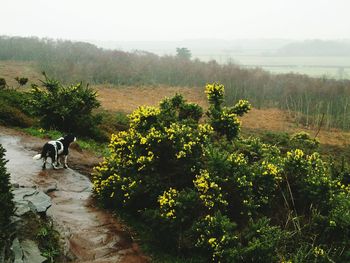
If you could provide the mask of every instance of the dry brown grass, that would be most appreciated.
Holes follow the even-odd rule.
[[[17,87],[18,83],[13,79],[16,77],[24,77],[28,78],[30,83],[34,83],[38,84],[38,79],[42,79],[42,76],[40,72],[35,68],[35,64],[31,62],[27,62],[7,61],[0,61],[0,78],[5,78],[5,79],[7,83],[10,87]]]
[[[136,109],[140,106],[145,105],[150,106],[154,106],[158,105],[160,101],[166,97],[171,97],[178,93],[183,95],[187,101],[197,103],[203,107],[207,107],[206,99],[203,88],[170,87],[108,87],[101,85],[93,87],[98,91],[100,101],[103,107],[109,110],[116,111],[121,111],[129,113]]]

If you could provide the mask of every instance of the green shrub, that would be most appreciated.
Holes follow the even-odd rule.
[[[10,218],[14,212],[13,195],[11,191],[10,176],[7,171],[5,166],[7,162],[5,159],[5,149],[0,144],[0,248],[4,248],[4,247],[9,245],[9,236],[11,232],[10,222]],[[2,252],[4,251],[0,251],[0,253]]]
[[[284,132],[278,132],[268,131],[261,134],[260,137],[263,142],[273,145],[275,145],[284,153],[290,150],[290,137],[288,133]]]
[[[243,244],[246,244],[246,246],[240,246],[234,255],[236,257],[232,258],[237,262],[258,262],[265,263],[276,262],[280,262],[284,253],[285,255],[286,246],[286,242],[290,239],[291,235],[288,231],[284,231],[278,226],[271,226],[270,219],[264,217],[259,219],[255,222],[251,220],[247,226],[242,232],[241,240]],[[228,260],[227,262],[233,262]]]
[[[32,87],[30,106],[34,114],[40,118],[41,124],[44,128],[53,129],[57,129],[66,132],[70,132],[81,135],[88,136],[93,136],[99,133],[97,127],[101,120],[101,117],[92,114],[92,110],[98,108],[100,104],[97,100],[96,96],[97,96],[96,92],[87,86],[84,86],[80,83],[76,85],[66,86],[61,85],[58,81],[50,79],[45,75],[45,81],[43,81],[43,89],[36,86]]]
[[[318,150],[320,143],[316,138],[312,139],[308,133],[304,132],[298,132],[300,133],[296,133],[291,136],[290,143],[292,147],[302,149],[310,153],[314,151]]]
[[[197,235],[197,241],[195,245],[199,247],[205,251],[212,260],[216,262],[232,262],[232,260],[235,260],[237,248],[239,245],[239,237],[235,233],[237,226],[235,223],[231,222],[227,216],[223,215],[219,212],[216,212],[213,216],[209,215],[199,219],[194,225],[194,231]]]
[[[109,140],[111,135],[111,134],[115,133],[116,129],[118,131],[122,131],[127,129],[128,125],[128,119],[126,114],[122,112],[115,112],[117,113],[106,111],[107,110],[98,110],[92,113],[96,118],[100,120],[98,125],[97,127],[97,131],[95,132],[94,139],[105,142]]]

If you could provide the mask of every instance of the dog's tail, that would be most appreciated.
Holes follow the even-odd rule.
[[[34,156],[33,158],[34,160],[38,160],[46,156],[47,156],[47,154],[49,150],[49,144],[47,143],[43,146],[42,151],[41,153]]]
[[[34,156],[33,159],[34,160],[38,160],[42,158],[42,154],[38,154]]]

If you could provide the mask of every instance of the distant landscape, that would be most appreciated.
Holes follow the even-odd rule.
[[[140,42],[142,41],[124,42],[88,41],[104,48],[111,49],[118,49],[126,51],[145,50],[160,55],[174,55],[177,47],[182,46],[190,49],[194,58],[204,61],[216,60],[219,64],[232,63],[236,63],[243,67],[250,68],[260,67],[272,73],[298,73],[316,77],[321,77],[341,79],[350,79],[350,40],[311,40],[299,41],[284,39],[245,39],[229,41],[225,40],[201,39],[203,40],[187,40],[175,42]]]
[[[280,59],[277,55],[277,50],[283,51],[282,47],[286,47],[286,43],[264,41],[260,42],[247,44],[247,50],[257,52],[257,45],[261,45],[259,62],[256,57],[243,56],[252,60],[246,65],[241,65],[232,61],[228,63],[221,64],[215,60],[203,61],[195,58],[195,45],[174,47],[172,54],[160,55],[147,51],[136,49],[129,51],[102,48],[90,43],[61,40],[2,36],[0,40],[0,61],[9,62],[29,62],[39,72],[44,71],[61,82],[66,83],[83,81],[92,84],[100,84],[120,86],[156,86],[160,85],[172,87],[202,87],[213,80],[224,84],[226,88],[225,100],[228,105],[232,105],[240,98],[249,100],[258,108],[279,108],[296,116],[298,121],[306,126],[318,126],[322,123],[327,129],[335,128],[350,129],[350,80],[330,77],[322,73],[319,77],[315,77],[292,72],[286,73],[279,67]],[[308,66],[299,69],[315,72],[320,69],[324,70],[322,60],[327,61],[324,65],[334,65],[333,70],[344,76],[347,74],[346,67],[346,59],[338,53],[331,53],[327,45],[326,54],[333,57],[323,56],[313,53],[318,57],[309,57],[310,60],[304,60],[300,57],[288,56],[284,55],[284,59],[292,61],[295,65],[301,61]],[[275,70],[275,75],[254,64],[266,63],[260,59],[265,57],[269,59],[269,65],[264,65]],[[220,47],[230,48],[230,42],[215,41],[212,45],[211,50]],[[299,67],[284,65],[287,61],[283,61],[283,68],[294,69]],[[268,48],[269,43],[274,43],[275,52]],[[169,42],[165,50],[176,43]],[[135,44],[130,43],[129,49],[136,48]],[[347,55],[347,49],[343,48],[342,54]],[[300,48],[300,54],[307,52]],[[202,46],[203,50],[210,44]],[[313,64],[320,65],[313,68]]]

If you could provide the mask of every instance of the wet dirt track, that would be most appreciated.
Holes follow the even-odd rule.
[[[47,213],[53,220],[65,243],[65,251],[69,259],[68,262],[94,262],[98,263],[127,262],[133,263],[150,262],[147,258],[142,255],[136,243],[133,242],[130,236],[110,213],[104,210],[95,207],[91,195],[91,183],[87,177],[71,169],[64,169],[54,170],[50,168],[43,170],[41,168],[42,161],[34,161],[32,158],[37,152],[30,149],[40,149],[44,141],[43,140],[30,137],[26,138],[19,134],[11,134],[11,130],[1,128],[0,131],[0,142],[7,151],[5,158],[9,160],[7,167],[11,175],[11,182],[27,187],[35,187],[48,193],[52,199],[52,206],[48,209]],[[76,156],[76,160],[82,157]]]

